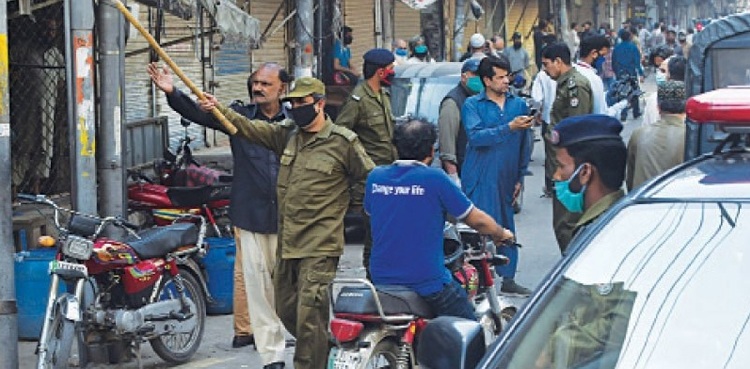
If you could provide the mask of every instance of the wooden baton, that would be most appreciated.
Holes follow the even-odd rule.
[[[171,58],[156,41],[151,35],[139,22],[122,3],[120,0],[113,0],[114,4],[125,17],[143,36],[157,53],[169,66],[185,85],[201,100],[205,100],[206,98],[202,91],[189,79]],[[214,116],[231,135],[236,134],[237,128],[230,122],[226,118],[218,109],[214,108],[210,111]]]

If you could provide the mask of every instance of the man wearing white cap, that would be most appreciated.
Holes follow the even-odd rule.
[[[471,46],[470,54],[471,52],[470,58],[474,58],[481,59],[487,56],[485,52],[485,46],[486,42],[485,38],[482,34],[476,33],[471,36],[470,41],[470,48]]]

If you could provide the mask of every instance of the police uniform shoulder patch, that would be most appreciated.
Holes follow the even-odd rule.
[[[574,97],[570,99],[570,106],[574,108],[578,106],[579,104],[579,99],[576,97]]]
[[[357,95],[353,94],[352,93],[351,98],[356,101],[360,101],[361,99],[361,97]]]
[[[345,127],[334,124],[332,130],[332,132],[344,137],[345,138],[349,141],[352,142],[357,139],[357,134]]]
[[[596,290],[599,295],[604,296],[608,295],[612,292],[613,288],[613,284],[611,283],[596,283],[595,286]]]
[[[570,88],[571,89],[576,87],[576,82],[574,78],[570,78],[568,81],[568,88]]]

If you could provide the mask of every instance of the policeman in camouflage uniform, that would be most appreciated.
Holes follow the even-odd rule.
[[[593,107],[592,89],[588,79],[572,67],[569,48],[566,44],[560,42],[548,45],[542,52],[542,63],[548,75],[557,82],[556,94],[551,113],[551,121],[547,131],[554,129],[555,125],[565,118],[580,115],[592,113]],[[560,249],[563,253],[572,238],[573,229],[580,215],[566,211],[553,192],[553,226]],[[554,151],[549,141],[549,131],[545,135],[545,175],[550,179],[557,167]]]
[[[393,69],[395,58],[392,52],[385,49],[377,48],[364,53],[363,80],[357,85],[336,119],[336,124],[346,127],[355,132],[360,139],[367,153],[376,165],[391,165],[397,158],[396,147],[392,144],[393,130],[393,123],[389,92],[382,87],[390,86],[394,73]],[[370,275],[369,264],[372,245],[371,229],[369,217],[362,211],[365,231],[363,255],[363,263],[369,280]]]
[[[294,367],[298,369],[319,369],[325,367],[329,348],[328,341],[329,304],[328,287],[335,275],[338,262],[344,247],[343,221],[350,199],[361,206],[363,193],[359,191],[350,191],[351,183],[362,189],[367,175],[374,165],[354,132],[344,127],[336,125],[324,114],[325,90],[323,83],[313,77],[303,77],[295,80],[293,90],[284,98],[292,103],[289,112],[294,120],[286,120],[276,125],[248,119],[223,106],[219,106],[215,98],[209,94],[201,106],[206,111],[216,106],[238,129],[237,134],[277,152],[280,157],[277,191],[279,203],[279,258],[274,274],[277,312],[287,328],[298,340],[294,358]]]

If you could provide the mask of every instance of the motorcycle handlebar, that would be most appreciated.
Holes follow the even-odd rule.
[[[33,195],[29,194],[19,193],[18,195],[17,193],[17,198],[26,201],[35,202],[39,202],[38,200],[38,196],[44,196],[42,195]]]
[[[138,228],[138,226],[134,224],[129,222],[125,219],[121,217],[117,217],[115,221],[116,225],[121,226],[125,226],[123,227],[129,228],[133,230],[137,230]]]

